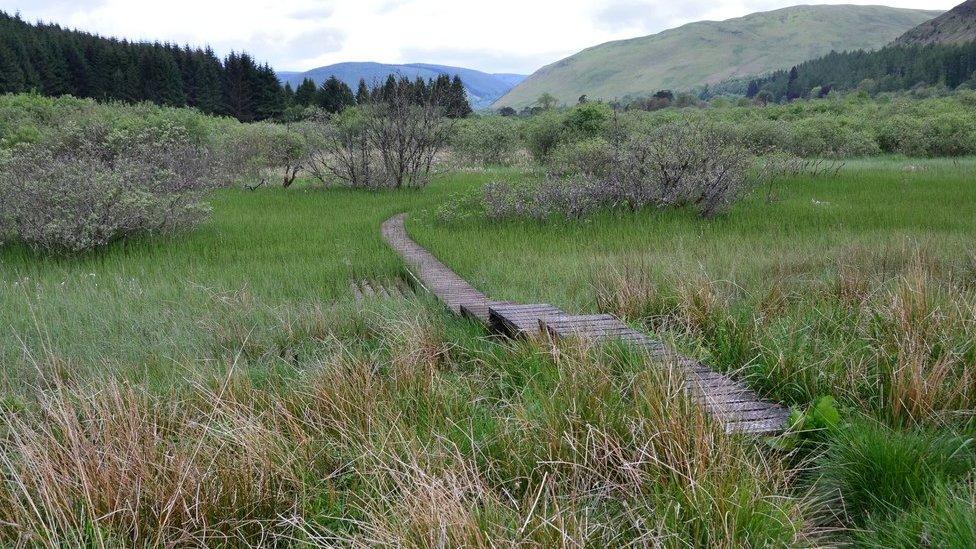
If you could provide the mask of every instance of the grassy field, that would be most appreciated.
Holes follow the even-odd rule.
[[[922,536],[935,546],[969,546],[976,536],[972,410],[976,407],[976,185],[976,161],[886,159],[852,162],[834,178],[787,180],[771,204],[757,194],[720,219],[705,222],[686,212],[596,217],[581,223],[436,221],[435,210],[453,194],[476,192],[480,184],[517,173],[448,173],[422,192],[374,193],[308,188],[222,191],[215,199],[213,220],[197,231],[168,240],[129,242],[81,259],[43,260],[17,248],[0,251],[0,354],[4,367],[0,509],[0,538],[9,543],[97,545],[285,541],[326,545],[642,545],[694,546],[795,545],[856,541],[869,546],[916,546]],[[428,298],[355,307],[348,285],[353,278],[392,280],[403,266],[379,237],[380,222],[400,210],[409,212],[408,229],[419,242],[493,298],[551,302],[569,310],[614,312],[723,369],[739,371],[758,391],[795,406],[811,431],[766,444],[724,435],[681,395],[677,380],[626,349],[551,349],[486,339],[478,326],[449,316]]]

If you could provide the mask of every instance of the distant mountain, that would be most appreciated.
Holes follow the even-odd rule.
[[[493,74],[465,68],[422,63],[402,64],[386,64],[370,62],[346,62],[317,68],[304,72],[295,72],[279,71],[278,76],[282,84],[289,83],[294,89],[306,78],[310,78],[319,85],[333,75],[348,84],[354,91],[360,79],[365,79],[370,86],[381,84],[390,74],[414,79],[418,76],[425,79],[431,79],[443,74],[460,76],[468,93],[471,104],[475,109],[488,107],[497,99],[506,93],[514,86],[526,78],[524,75],[510,74]]]
[[[648,36],[597,45],[542,68],[495,102],[495,106],[523,107],[532,104],[544,91],[553,94],[562,102],[575,103],[578,97],[585,94],[592,99],[610,99],[646,95],[661,89],[681,90],[743,76],[760,74],[786,67],[836,51],[880,48],[906,31],[936,16],[942,12],[892,8],[882,6],[817,5],[790,7],[718,22],[706,21],[693,23]]]
[[[976,40],[976,0],[968,0],[949,11],[908,31],[893,42],[898,45],[923,45],[937,43],[952,43],[957,44]]]

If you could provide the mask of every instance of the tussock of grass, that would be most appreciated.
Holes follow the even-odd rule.
[[[835,498],[837,505],[833,508],[846,516],[854,526],[864,525],[870,518],[889,518],[903,510],[926,504],[947,485],[963,479],[973,470],[976,460],[971,439],[923,430],[898,431],[870,422],[857,422],[844,429],[829,445],[823,458],[819,486],[826,496]]]
[[[892,518],[869,521],[865,528],[854,535],[858,546],[875,548],[931,546],[962,549],[976,546],[976,489],[970,481],[951,488],[940,486],[935,487],[928,503],[920,506]]]

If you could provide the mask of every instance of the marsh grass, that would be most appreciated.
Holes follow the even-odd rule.
[[[581,223],[439,223],[434,212],[453,193],[472,193],[500,172],[452,174],[421,192],[368,193],[297,186],[289,190],[223,191],[216,197],[214,219],[198,231],[167,240],[127,242],[83,258],[48,260],[17,248],[0,251],[0,358],[4,364],[0,427],[0,541],[37,545],[271,544],[439,546],[537,545],[792,546],[856,541],[868,545],[965,540],[973,499],[969,438],[972,431],[976,264],[972,162],[924,161],[925,169],[903,173],[903,159],[850,164],[832,180],[791,179],[771,205],[756,196],[707,224],[686,211],[599,216]],[[836,397],[843,425],[797,446],[727,435],[683,395],[678,372],[625,347],[502,341],[487,337],[478,325],[451,317],[426,296],[356,306],[348,290],[351,279],[395,280],[403,267],[379,239],[379,222],[406,209],[411,235],[494,298],[550,302],[573,312],[611,311],[723,370],[736,372],[761,393],[803,409],[825,394]],[[884,481],[888,472],[901,472],[902,484]]]
[[[681,543],[690,538],[707,545],[786,544],[806,537],[804,500],[787,493],[791,473],[762,449],[724,433],[683,396],[678,375],[666,365],[648,370],[645,358],[621,348],[567,347],[556,350],[527,343],[484,349],[487,344],[463,327],[447,329],[454,321],[415,302],[354,313],[345,325],[331,325],[317,335],[324,354],[274,381],[250,375],[242,344],[221,375],[196,374],[183,387],[160,390],[121,381],[97,387],[59,379],[23,398],[22,407],[4,415],[0,495],[0,537],[10,542],[53,545],[268,543],[285,541],[318,544],[437,546],[517,544],[546,545]],[[511,384],[510,362],[535,362],[520,389]]]

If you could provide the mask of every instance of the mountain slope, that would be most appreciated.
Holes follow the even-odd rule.
[[[660,89],[686,89],[702,84],[719,82],[732,77],[760,74],[824,55],[832,50],[871,49],[883,46],[906,31],[938,15],[937,11],[900,9],[881,6],[819,5],[791,7],[718,22],[707,21],[692,23],[649,36],[598,45],[542,68],[495,102],[495,107],[506,106],[521,107],[531,104],[544,92],[553,93],[561,102],[572,103],[583,93],[592,98],[612,99],[630,95],[645,95]]]
[[[908,31],[897,39],[894,43],[898,45],[922,45],[936,43],[962,43],[976,40],[976,0],[968,0],[949,11]]]
[[[381,83],[391,74],[412,79],[419,77],[426,79],[431,79],[443,74],[460,76],[474,108],[482,108],[490,106],[495,100],[505,94],[515,85],[523,80],[526,76],[510,74],[492,74],[466,68],[420,63],[398,65],[369,62],[347,62],[317,68],[306,72],[278,72],[278,76],[282,83],[290,83],[293,88],[300,84],[304,78],[310,78],[319,85],[333,75],[347,84],[355,90],[360,79],[364,79],[371,86]]]

